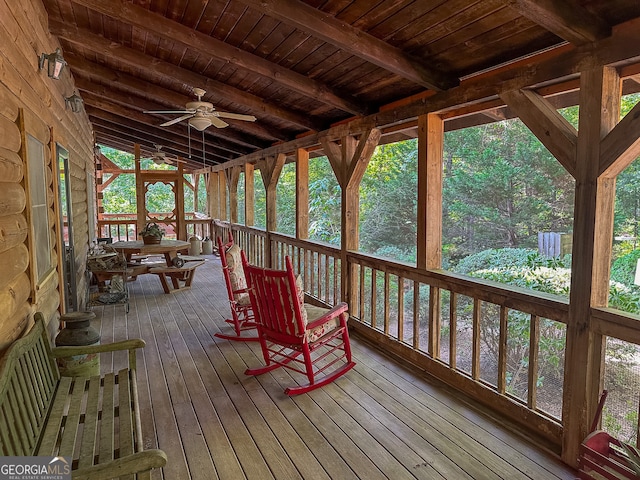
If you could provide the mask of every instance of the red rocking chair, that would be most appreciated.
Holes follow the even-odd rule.
[[[245,331],[255,331],[256,327],[255,321],[250,299],[247,290],[245,276],[241,261],[241,250],[233,240],[233,236],[229,233],[229,242],[223,245],[221,237],[217,237],[217,244],[222,266],[223,273],[227,290],[232,318],[225,321],[233,326],[236,335],[220,333],[216,333],[215,336],[224,339],[238,341],[257,341],[260,339],[255,335],[241,335]]]
[[[272,270],[249,265],[242,251],[242,259],[262,350],[266,366],[259,368],[245,370],[247,375],[259,375],[283,366],[307,376],[309,384],[285,388],[285,394],[290,395],[305,393],[334,381],[356,365],[352,360],[347,326],[348,308],[347,303],[341,303],[329,310],[304,303],[304,292],[301,277],[295,278],[290,258],[286,256],[286,270]]]

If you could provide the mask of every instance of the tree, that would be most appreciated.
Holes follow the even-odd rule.
[[[443,227],[444,239],[452,255],[458,259],[487,248],[516,247],[531,247],[536,244],[538,231],[569,231],[572,227],[574,183],[571,177],[522,123],[518,121],[506,121],[447,133],[445,137],[444,198],[444,214]]]

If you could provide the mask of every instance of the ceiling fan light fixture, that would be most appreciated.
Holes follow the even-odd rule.
[[[195,128],[199,131],[203,131],[207,128],[212,124],[210,119],[204,117],[198,116],[197,116],[190,118],[188,122],[191,126]]]

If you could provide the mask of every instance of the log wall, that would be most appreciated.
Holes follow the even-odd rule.
[[[74,92],[74,80],[66,68],[58,81],[51,79],[37,67],[40,53],[49,53],[61,46],[57,39],[49,33],[45,9],[40,1],[19,2],[12,0],[0,0],[0,270],[0,353],[24,332],[36,310],[42,311],[49,322],[49,329],[52,334],[57,330],[57,319],[61,304],[60,271],[60,237],[56,205],[58,197],[56,181],[55,148],[57,142],[69,152],[75,255],[78,289],[80,300],[86,287],[84,272],[89,239],[87,195],[87,177],[94,177],[93,135],[87,115],[66,109],[64,99]],[[44,143],[51,258],[54,268],[39,285],[34,285],[31,263],[34,245],[44,240],[33,237],[30,221],[25,150],[23,143],[28,134]]]

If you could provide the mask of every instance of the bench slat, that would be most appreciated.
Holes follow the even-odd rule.
[[[62,436],[59,450],[59,454],[63,456],[72,456],[74,452],[80,421],[82,403],[85,392],[86,378],[76,377],[73,380],[71,395],[67,402],[68,404],[68,409],[65,420],[65,427]]]
[[[59,435],[64,417],[67,400],[72,384],[73,378],[69,377],[61,377],[56,396],[53,401],[46,426],[42,436],[41,444],[38,449],[38,455],[57,456],[57,446],[59,443]]]
[[[84,468],[93,465],[98,452],[96,447],[98,441],[97,436],[99,413],[99,409],[100,377],[95,376],[90,378],[87,393],[87,403],[84,421],[84,427],[81,446],[78,462],[78,468]]]
[[[9,400],[8,396],[5,396],[2,407],[4,414],[7,419],[7,427],[6,432],[6,436],[4,440],[5,448],[10,456],[17,455],[22,451],[22,446],[20,443],[20,439],[15,424],[15,415],[14,408]]]
[[[16,371],[14,371],[9,381],[10,388],[8,390],[6,399],[13,413],[13,422],[17,433],[16,442],[20,444],[20,448],[19,451],[32,451],[37,437],[30,426],[28,417],[24,409],[20,408],[22,404],[18,396],[20,389],[16,388],[17,384]]]
[[[17,380],[17,389],[19,393],[19,399],[22,403],[25,413],[29,420],[30,432],[34,439],[34,444],[39,435],[39,431],[34,428],[37,426],[37,416],[35,412],[34,407],[36,404],[34,396],[34,392],[25,381],[25,376],[20,367],[15,369]],[[32,451],[33,449],[34,445],[32,445]]]
[[[130,385],[129,373],[127,369],[123,369],[118,373],[119,389],[119,431],[120,443],[119,447],[121,457],[134,453],[133,429],[132,414],[132,403]]]
[[[103,397],[102,418],[100,427],[100,434],[99,463],[105,463],[114,459],[114,373],[109,373],[104,376],[103,391]]]

